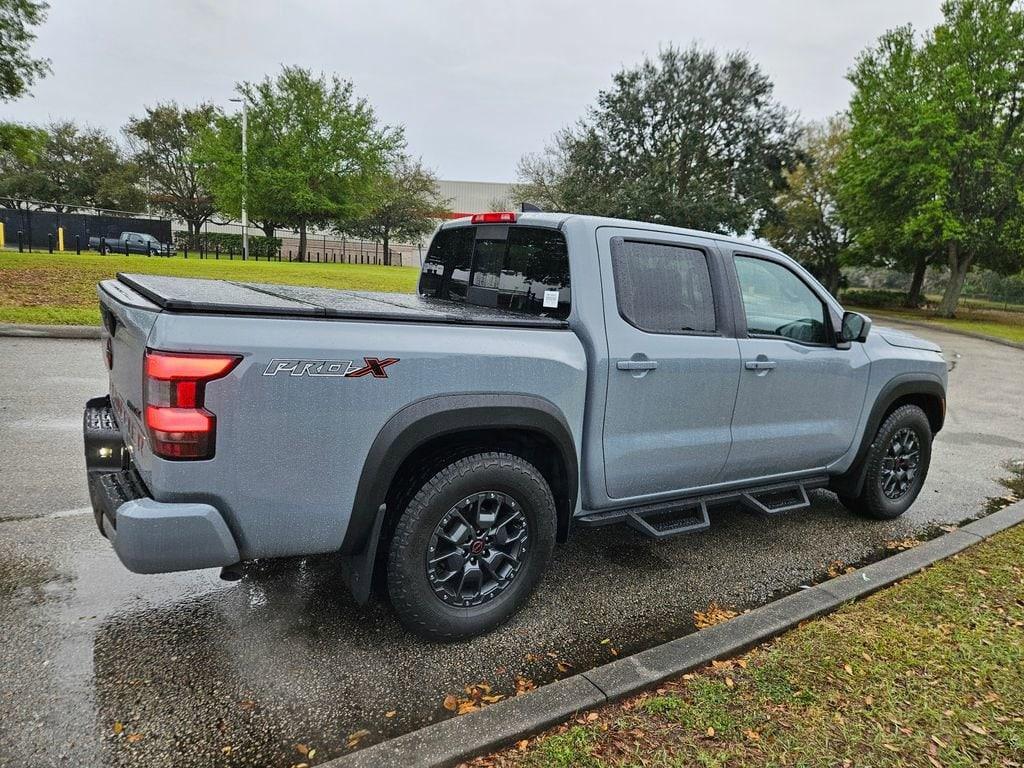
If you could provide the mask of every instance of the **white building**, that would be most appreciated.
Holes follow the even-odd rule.
[[[440,196],[448,200],[451,211],[450,218],[456,218],[481,212],[499,210],[518,210],[520,203],[514,193],[514,184],[504,182],[488,182],[445,180],[439,180],[438,187]]]

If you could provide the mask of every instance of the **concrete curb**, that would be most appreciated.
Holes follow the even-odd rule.
[[[65,339],[99,339],[101,335],[101,326],[57,325],[37,325],[0,323],[0,336],[7,337],[19,337]]]
[[[437,723],[322,764],[331,768],[438,768],[451,766],[533,735],[588,709],[592,709],[636,693],[721,658],[734,655],[789,630],[801,622],[832,611],[850,601],[868,595],[1024,521],[1024,500],[940,537],[814,587],[807,588],[718,625],[542,687],[534,691],[492,705],[480,710]]]
[[[890,315],[877,311],[865,310],[865,314],[885,320],[893,321],[912,326],[986,341],[1024,351],[1024,343],[1012,341],[989,335],[947,327],[941,324],[931,323],[916,320],[906,319],[898,315]]]

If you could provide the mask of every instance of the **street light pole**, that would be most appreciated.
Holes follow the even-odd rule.
[[[246,260],[248,255],[248,227],[247,204],[248,180],[247,155],[247,100],[244,96],[240,98],[231,98],[231,102],[241,102],[242,108],[242,149],[243,183],[241,212],[242,226],[242,260]]]

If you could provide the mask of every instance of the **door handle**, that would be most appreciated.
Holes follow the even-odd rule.
[[[777,362],[769,360],[749,360],[744,362],[745,369],[756,371],[765,371],[775,369],[777,366]]]
[[[653,370],[658,367],[658,361],[654,360],[620,360],[616,362],[616,369],[624,371],[644,371]]]

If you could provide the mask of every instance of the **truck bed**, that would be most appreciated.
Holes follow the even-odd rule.
[[[118,273],[118,281],[134,290],[164,310],[172,313],[231,314],[254,316],[279,316],[385,321],[426,322],[447,324],[566,329],[567,323],[562,320],[531,316],[503,309],[446,301],[405,293],[380,293],[284,285]]]

